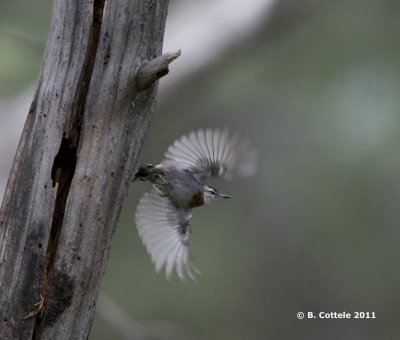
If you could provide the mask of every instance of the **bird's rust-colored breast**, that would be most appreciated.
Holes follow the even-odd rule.
[[[204,196],[202,192],[200,191],[196,194],[194,194],[188,203],[188,207],[191,208],[198,207],[204,205],[205,201],[204,200]]]

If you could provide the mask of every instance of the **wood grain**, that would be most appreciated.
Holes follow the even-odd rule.
[[[155,101],[157,82],[140,93],[136,87],[136,74],[144,62],[155,58],[161,54],[168,1],[144,0],[94,0],[55,0],[51,25],[38,86],[25,126],[15,158],[0,213],[0,339],[86,339],[89,334],[101,279],[105,269],[110,243],[133,172],[137,157],[149,124]]]

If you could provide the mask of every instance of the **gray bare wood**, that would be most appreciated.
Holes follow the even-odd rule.
[[[147,88],[159,78],[169,73],[168,67],[170,63],[181,55],[181,50],[166,53],[143,64],[143,66],[138,70],[136,85],[138,90],[140,91]]]
[[[55,0],[51,25],[36,93],[26,121],[9,179],[0,214],[0,339],[86,339],[89,334],[100,284],[105,269],[111,240],[132,175],[139,152],[150,121],[155,101],[157,83],[149,84],[145,90],[139,92],[136,86],[136,75],[142,64],[161,55],[168,1],[146,0],[69,0]]]

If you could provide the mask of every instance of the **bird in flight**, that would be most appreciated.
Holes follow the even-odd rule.
[[[166,278],[170,278],[174,268],[181,280],[188,276],[194,280],[199,271],[193,262],[190,249],[190,237],[191,229],[190,222],[192,209],[203,205],[213,200],[231,197],[220,193],[215,189],[205,184],[209,178],[221,177],[228,179],[238,176],[246,176],[254,174],[256,170],[256,152],[250,147],[248,143],[229,133],[228,129],[201,129],[191,132],[176,140],[168,149],[161,163],[157,165],[142,164],[135,174],[134,180],[148,181],[153,184],[153,189],[142,197],[138,205],[136,213],[136,223],[139,235],[158,272],[165,266]]]

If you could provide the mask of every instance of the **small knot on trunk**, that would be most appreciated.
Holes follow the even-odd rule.
[[[142,65],[137,74],[136,80],[137,90],[141,91],[147,88],[151,85],[158,79],[166,75],[169,71],[168,67],[171,62],[178,58],[181,54],[181,50],[173,52],[168,52],[152,60],[146,62]]]

